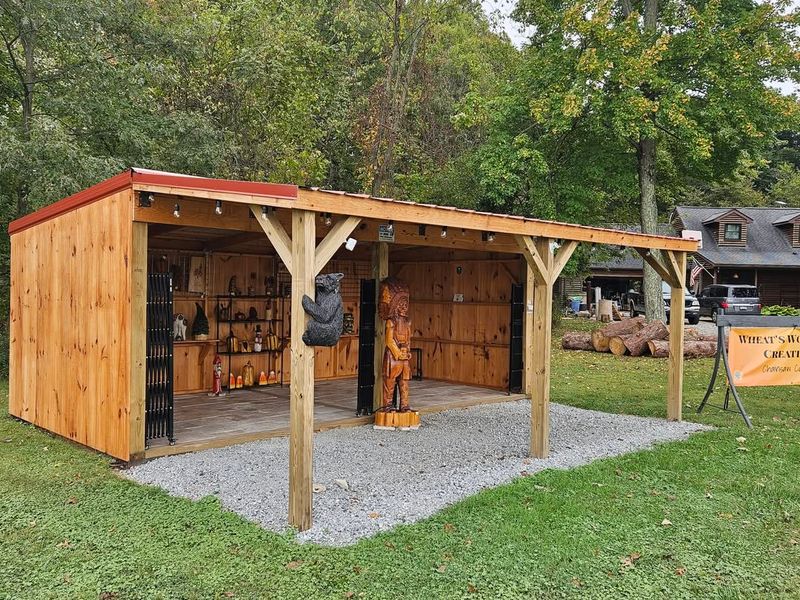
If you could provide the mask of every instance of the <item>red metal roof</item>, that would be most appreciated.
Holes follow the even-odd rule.
[[[137,168],[132,168],[117,175],[11,222],[8,228],[9,234],[13,234],[70,211],[93,202],[130,187],[135,183],[168,186],[178,188],[225,192],[293,199],[297,197],[297,186],[293,185],[197,177],[175,173]]]

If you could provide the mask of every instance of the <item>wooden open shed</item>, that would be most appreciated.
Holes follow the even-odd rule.
[[[430,410],[498,400],[517,392],[531,396],[531,456],[548,457],[551,322],[553,283],[580,242],[635,247],[672,287],[672,297],[683,298],[686,253],[696,250],[695,241],[611,230],[279,184],[220,180],[138,169],[132,169],[11,223],[10,414],[124,461],[254,439],[264,432],[239,431],[208,441],[170,446],[180,405],[191,420],[182,433],[218,425],[234,412],[246,422],[255,410],[272,410],[270,419],[287,425],[266,432],[290,436],[289,522],[303,531],[311,525],[313,431],[324,427],[368,420],[366,416],[314,423],[316,386],[319,410],[370,413],[379,395],[383,329],[375,323],[375,282],[391,274],[405,279],[411,287],[416,367],[423,379],[411,394],[430,399]],[[310,348],[301,341],[307,318],[300,303],[304,293],[313,297],[316,274],[343,271],[342,293],[350,325],[335,348]],[[234,393],[223,402],[206,396],[211,384],[211,361],[217,353],[225,354],[225,382],[248,361],[271,377],[261,396]],[[681,418],[683,319],[672,316],[667,413],[670,420]],[[209,339],[169,342],[168,357],[159,341],[172,335],[171,312],[192,317],[198,303],[209,317]],[[275,337],[273,347],[259,354],[230,349],[225,337],[251,337],[256,324]],[[352,252],[343,246],[348,237],[358,241]],[[672,302],[673,311],[683,311],[683,302]],[[231,295],[231,276],[240,289]]]

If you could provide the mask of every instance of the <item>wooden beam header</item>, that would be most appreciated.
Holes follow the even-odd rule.
[[[626,246],[634,248],[671,250],[687,252],[697,251],[697,241],[657,235],[645,234],[476,211],[451,207],[372,197],[367,195],[316,189],[305,189],[292,185],[217,179],[142,169],[131,169],[112,178],[15,221],[9,225],[9,232],[13,233],[77,208],[126,187],[139,191],[207,200],[219,200],[233,203],[291,209],[366,219],[403,222],[413,224],[516,236],[544,237],[558,240]]]
[[[488,213],[451,207],[372,197],[368,195],[300,188],[295,199],[232,193],[213,193],[196,189],[190,190],[146,184],[136,184],[133,189],[157,193],[293,209],[378,220],[402,222],[437,227],[444,227],[489,233],[543,237],[560,240],[615,245],[648,249],[666,249],[689,252],[697,251],[698,241],[658,235],[646,234],[527,218],[511,215]]]

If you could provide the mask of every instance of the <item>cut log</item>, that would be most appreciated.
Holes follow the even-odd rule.
[[[628,336],[624,341],[626,347],[630,355],[635,356],[640,356],[645,353],[648,349],[647,343],[652,340],[666,340],[669,336],[669,331],[662,321],[652,321],[646,325],[640,330]]]
[[[717,351],[717,345],[716,341],[691,340],[684,340],[684,358],[690,358],[713,357]],[[669,356],[669,340],[652,340],[648,342],[649,351],[651,355],[657,358],[665,358]]]
[[[595,350],[599,352],[609,352],[609,341],[611,337],[624,335],[636,332],[644,326],[644,317],[638,317],[610,323],[592,332],[592,344]]]
[[[590,333],[580,332],[566,332],[562,338],[562,348],[566,350],[578,350],[593,351],[594,349],[592,342]]]
[[[700,341],[717,341],[717,334],[701,334],[698,330],[694,328],[689,327],[685,329],[685,340]]]
[[[628,353],[628,349],[626,345],[627,339],[637,334],[625,334],[618,336],[614,336],[609,339],[609,349],[611,353],[617,356],[621,356]]]
[[[612,314],[613,318],[615,321],[619,321],[623,320],[623,318],[615,303],[613,304],[612,305]]]

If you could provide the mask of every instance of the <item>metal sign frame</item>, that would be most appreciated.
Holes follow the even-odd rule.
[[[726,328],[735,327],[750,327],[755,328],[778,327],[800,327],[800,317],[796,316],[735,315],[726,315],[721,308],[716,321],[718,330],[717,347],[714,367],[709,385],[705,395],[697,410],[698,415],[708,405],[724,411],[737,412],[741,415],[747,426],[752,429],[753,425],[745,409],[733,379],[728,358],[728,350],[726,340]],[[723,406],[708,404],[708,400],[712,394],[719,371],[720,361],[724,364],[728,384],[726,390]],[[732,395],[737,406],[738,411],[730,411],[728,407]]]

